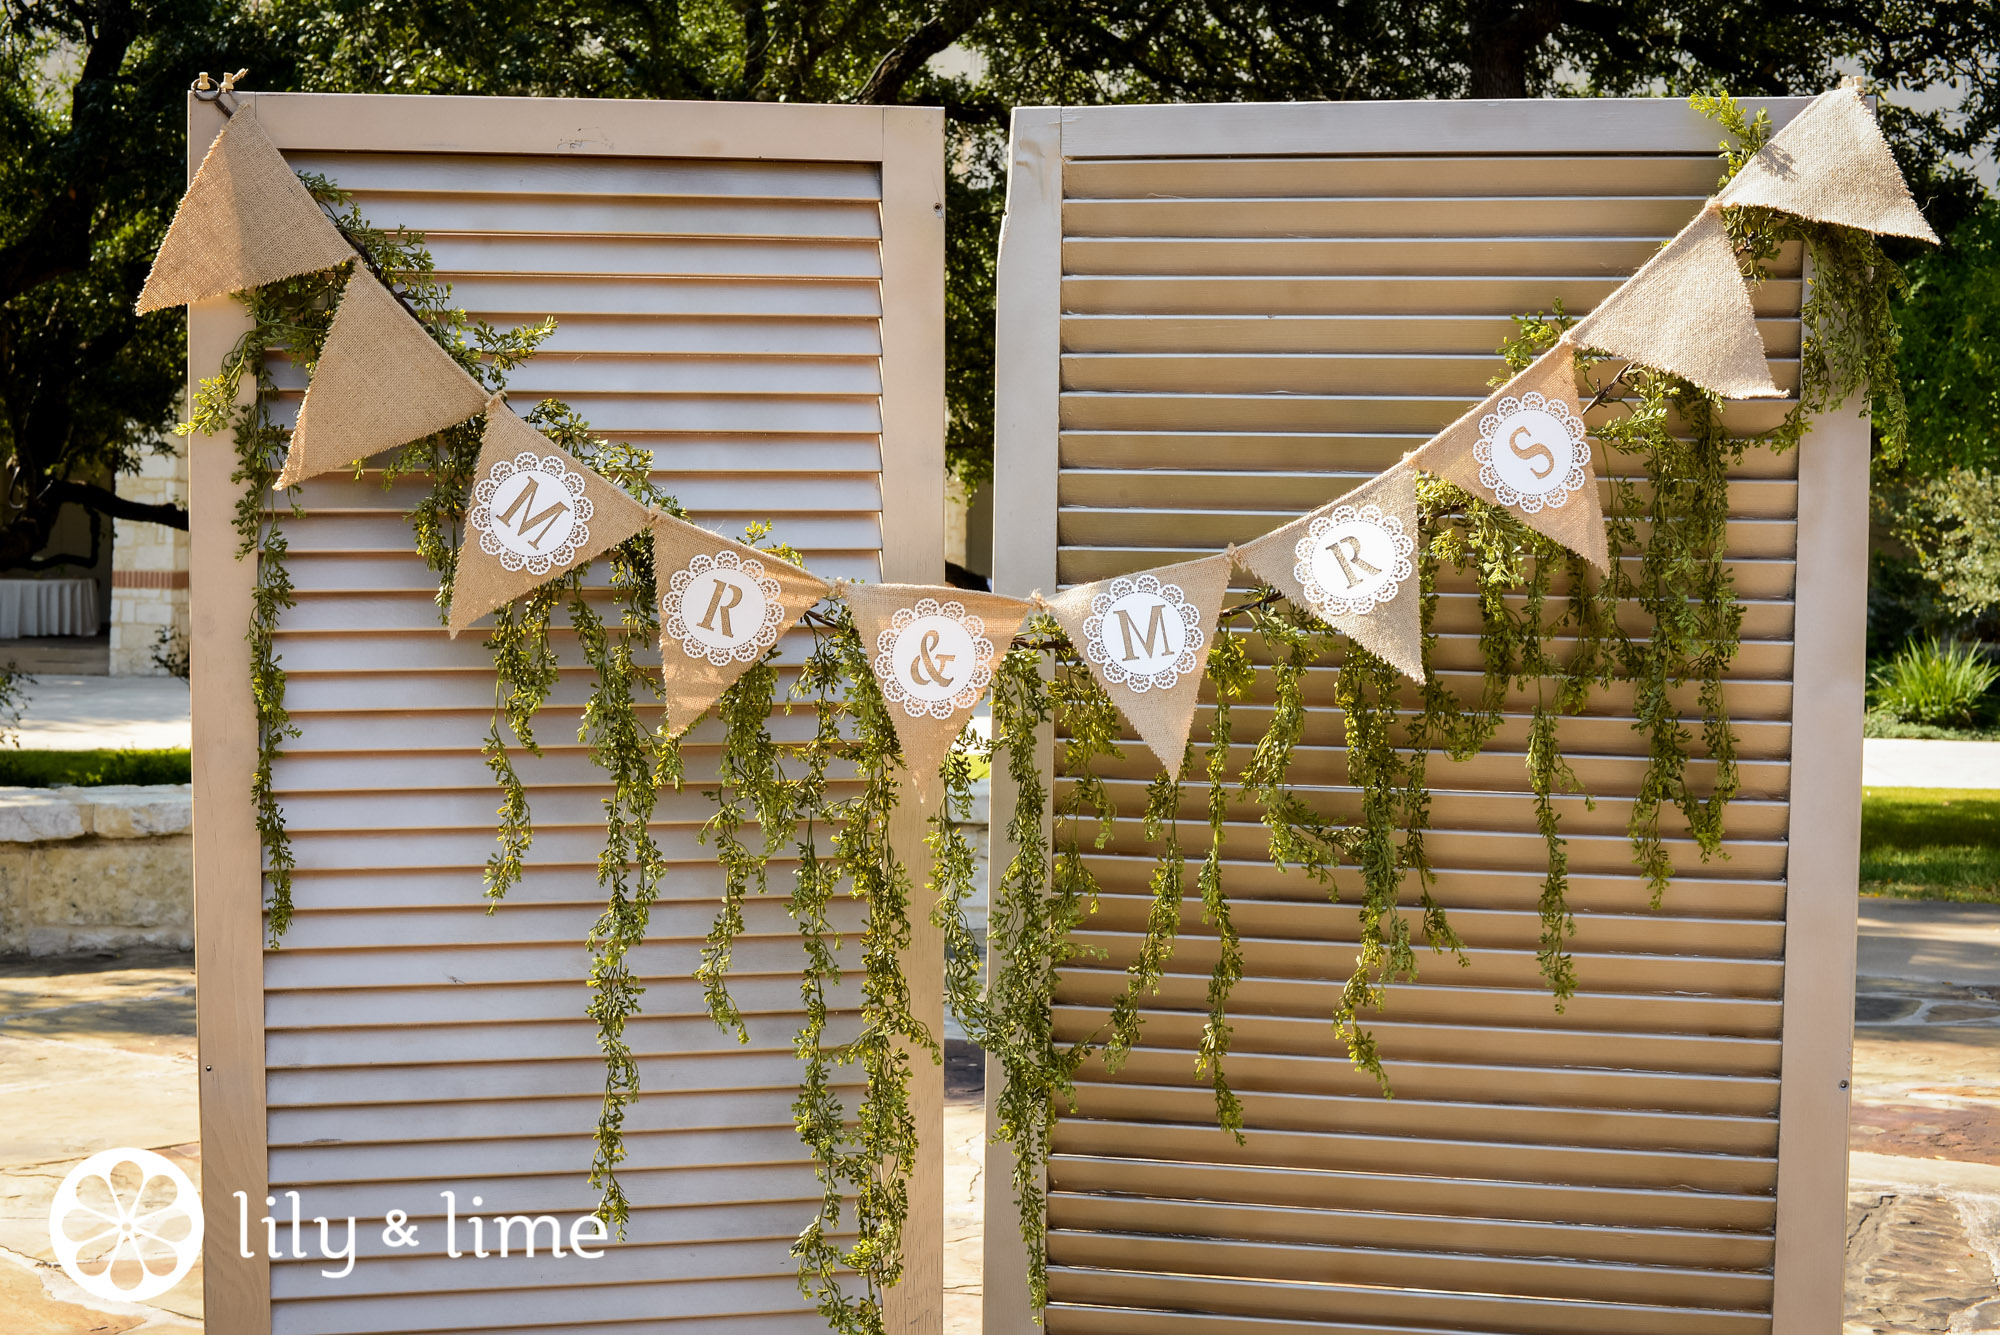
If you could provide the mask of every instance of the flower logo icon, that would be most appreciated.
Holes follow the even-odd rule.
[[[69,1277],[92,1296],[135,1303],[163,1294],[186,1275],[199,1254],[204,1222],[196,1188],[181,1169],[156,1152],[134,1148],[114,1148],[91,1156],[75,1167],[60,1184],[50,1208],[50,1236],[57,1259]]]

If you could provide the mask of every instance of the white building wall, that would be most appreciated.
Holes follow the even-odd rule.
[[[109,671],[111,675],[168,675],[160,659],[185,654],[188,628],[188,532],[148,522],[118,520],[114,521],[112,590],[109,626]],[[188,477],[185,445],[179,446],[173,455],[146,455],[137,474],[118,476],[115,487],[119,496],[143,503],[187,505]]]

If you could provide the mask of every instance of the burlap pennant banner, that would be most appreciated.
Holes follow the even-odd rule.
[[[653,529],[656,578],[660,598],[661,646],[669,728],[679,734],[695,723],[733,682],[762,658],[792,626],[830,590],[828,585],[794,565],[670,516],[658,516]]]
[[[549,580],[579,566],[642,530],[650,521],[652,512],[565,452],[495,399],[488,410],[465,535],[457,558],[448,626],[453,637],[483,616]]]
[[[421,438],[481,413],[489,392],[451,358],[371,272],[357,264],[345,288],[302,405],[278,487],[283,489],[316,475]]]
[[[1727,398],[1782,397],[1771,377],[1746,286],[1714,199],[1689,225],[1569,332],[1575,343],[1678,375]]]
[[[1046,603],[1113,700],[1165,766],[1182,759],[1232,569],[1238,565],[1412,678],[1423,681],[1415,473],[1424,469],[1455,483],[1609,572],[1608,536],[1571,359],[1580,348],[1672,373],[1723,397],[1779,397],[1721,210],[1752,205],[1831,224],[1934,241],[1858,86],[1824,93],[1775,136],[1697,216],[1539,359],[1397,466],[1337,501],[1229,553],[1073,588]],[[649,527],[655,538],[669,724],[683,732],[830,589],[797,566],[644,507],[542,436],[489,394],[361,260],[245,107],[217,135],[175,215],[137,304],[141,313],[240,291],[348,263],[351,268],[302,404],[278,487],[282,489],[486,414],[474,501],[454,580],[450,633]],[[1034,605],[998,595],[916,585],[842,586],[921,795],[991,683],[996,661]]]
[[[1047,606],[1104,689],[1166,768],[1177,771],[1184,753],[1233,564],[1228,554],[1223,554],[1075,587],[1047,600]]]
[[[1740,170],[1717,199],[1723,206],[1760,206],[1804,218],[1846,226],[1878,234],[1892,234],[1938,243],[1936,236],[1911,197],[1896,162],[1859,87],[1849,85],[1823,93],[1782,129]]]
[[[1609,572],[1608,546],[1592,454],[1575,381],[1572,346],[1564,340],[1408,458],[1409,465],[1446,478],[1484,500],[1508,508],[1518,519]]]
[[[1236,550],[1236,562],[1291,600],[1419,683],[1425,680],[1422,662],[1421,593],[1413,559],[1419,533],[1414,469],[1407,460],[1335,501]]]
[[[177,210],[137,302],[137,312],[143,313],[234,293],[302,274],[330,268],[354,258],[354,251],[297,178],[247,107],[231,118],[211,146]]]
[[[996,662],[1034,606],[1026,601],[987,593],[927,586],[847,584],[841,590],[885,698],[902,747],[904,763],[922,795],[990,684]]]

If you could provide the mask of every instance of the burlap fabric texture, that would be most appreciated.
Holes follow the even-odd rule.
[[[827,584],[792,564],[679,519],[662,515],[652,521],[667,715],[671,731],[681,733],[697,722],[731,684],[763,657],[792,626],[830,590]]]
[[[1574,347],[1565,339],[1410,456],[1408,463],[1454,482],[1481,499],[1506,506],[1522,522],[1583,556],[1601,571],[1609,570],[1608,546],[1591,443],[1585,429],[1573,365]],[[1525,493],[1508,484],[1508,477],[1532,479],[1539,468],[1560,466],[1565,474],[1543,493]],[[1569,454],[1565,460],[1556,456],[1564,447],[1557,433],[1567,434]]]
[[[326,269],[355,258],[353,249],[311,197],[258,124],[250,101],[230,119],[211,146],[174,216],[136,305],[139,314],[221,296],[306,273]]]
[[[1421,592],[1414,547],[1421,540],[1415,492],[1415,470],[1407,460],[1296,521],[1235,550],[1236,563],[1292,601],[1417,682],[1425,681],[1422,659]]]
[[[1569,332],[1575,343],[1673,373],[1727,398],[1782,396],[1772,380],[1749,297],[1715,201],[1711,202],[1688,226]]]
[[[454,637],[480,617],[597,556],[645,528],[652,518],[649,509],[569,455],[495,399],[489,406],[470,499],[472,503],[456,563],[449,619],[449,633]]]
[[[933,586],[844,584],[837,590],[851,611],[878,685],[882,690],[902,748],[904,762],[921,802],[928,802],[935,775],[973,711],[990,687],[994,665],[1034,606],[1029,602],[993,594]]]
[[[1860,88],[1848,85],[1822,94],[1785,126],[1740,170],[1718,198],[1721,205],[1766,207],[1807,219],[1843,225],[1874,233],[1904,236],[1936,243],[1938,239],[1911,196]]]
[[[1234,562],[1226,552],[1214,556],[1075,587],[1047,600],[1047,607],[1106,692],[1167,769],[1179,770]]]
[[[451,358],[371,272],[357,265],[345,288],[302,405],[278,487],[288,487],[313,476],[421,438],[481,413],[489,392]]]

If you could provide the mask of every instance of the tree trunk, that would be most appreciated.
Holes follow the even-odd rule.
[[[1527,77],[1530,59],[1552,36],[1558,25],[1556,0],[1475,0],[1469,10],[1468,96],[1477,99],[1504,99],[1529,97]]]
[[[933,16],[908,34],[879,61],[853,100],[865,104],[893,103],[897,100],[904,85],[934,56],[940,53],[970,30],[992,6],[984,0],[946,0]]]
[[[0,301],[10,301],[49,280],[84,268],[90,263],[94,219],[104,178],[113,167],[111,149],[124,138],[110,122],[117,108],[113,87],[138,31],[130,0],[93,0],[88,9],[89,40],[71,99],[70,133],[65,148],[74,165],[65,186],[39,204],[22,234],[0,248]]]

